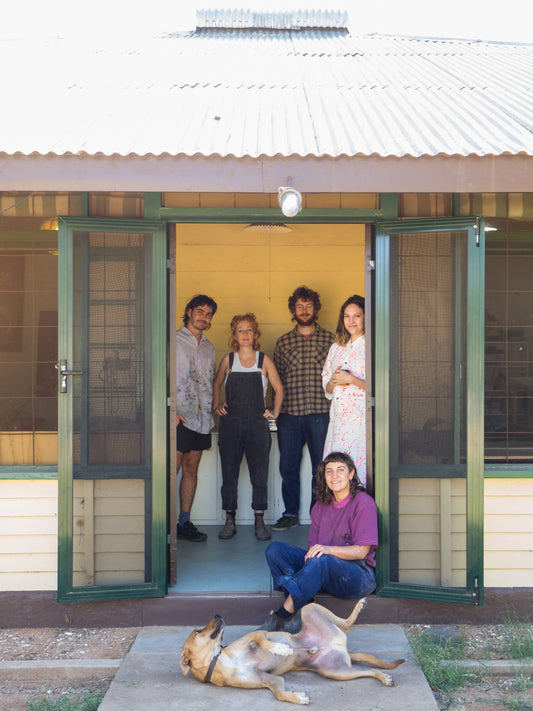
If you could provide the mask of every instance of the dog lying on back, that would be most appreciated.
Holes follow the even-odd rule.
[[[363,662],[384,669],[392,669],[403,663],[403,659],[388,663],[368,654],[347,651],[347,635],[367,601],[362,598],[347,619],[339,618],[323,606],[313,603],[307,605],[301,609],[302,629],[296,634],[258,630],[249,633],[222,648],[224,621],[218,614],[202,629],[192,631],[181,649],[180,664],[184,676],[190,672],[199,681],[220,686],[230,686],[242,688],[269,688],[278,700],[301,704],[309,704],[309,697],[304,692],[286,691],[282,675],[290,671],[313,671],[327,678],[344,681],[365,677],[376,678],[386,686],[393,686],[392,676],[374,669],[359,671],[352,668],[352,662]]]

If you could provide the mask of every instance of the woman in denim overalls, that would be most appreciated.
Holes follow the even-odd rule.
[[[218,442],[222,469],[222,505],[226,513],[226,522],[219,534],[219,539],[231,539],[236,533],[235,519],[237,503],[239,470],[243,455],[246,456],[252,487],[252,506],[255,516],[254,532],[259,541],[271,539],[271,533],[264,523],[263,514],[267,507],[267,492],[268,464],[271,439],[268,421],[277,419],[283,398],[283,390],[279,376],[272,359],[267,355],[259,351],[259,328],[254,314],[236,315],[232,320],[229,344],[233,352],[225,355],[220,364],[213,386],[213,410],[220,415],[219,438]],[[275,393],[272,413],[265,405],[265,394],[269,380]],[[220,391],[225,381],[226,402],[220,406]]]

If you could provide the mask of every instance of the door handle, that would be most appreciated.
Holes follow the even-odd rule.
[[[59,362],[60,384],[60,393],[67,393],[67,376],[78,375],[83,375],[83,371],[74,371],[68,370],[67,365],[67,359],[61,359]],[[57,363],[56,366],[57,369]]]

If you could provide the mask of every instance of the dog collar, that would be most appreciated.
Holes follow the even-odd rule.
[[[204,683],[209,683],[216,664],[220,655],[220,650],[212,659],[207,672],[206,676],[204,680]]]

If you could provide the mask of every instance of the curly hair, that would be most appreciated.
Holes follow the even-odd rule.
[[[186,305],[183,316],[183,322],[186,327],[189,321],[188,311],[204,305],[210,307],[212,310],[212,315],[216,314],[217,308],[217,303],[210,297],[206,295],[202,294],[195,295]]]
[[[358,295],[352,295],[342,305],[340,309],[339,317],[336,329],[336,337],[335,339],[336,343],[342,346],[346,345],[350,340],[351,336],[344,324],[344,311],[351,303],[361,308],[364,315],[365,311],[365,298]],[[364,333],[364,322],[363,324],[363,335]]]
[[[331,463],[340,463],[345,464],[350,472],[354,471],[354,475],[350,481],[350,496],[352,501],[360,490],[364,492],[365,488],[358,477],[355,465],[351,457],[343,452],[332,452],[324,458],[324,460],[318,465],[316,473],[316,480],[317,484],[314,491],[316,498],[324,504],[329,505],[334,498],[334,495],[327,485],[325,475],[326,466]]]
[[[236,315],[233,317],[230,325],[231,333],[228,343],[229,347],[233,352],[237,352],[239,349],[237,338],[237,328],[239,323],[243,321],[249,322],[251,324],[253,331],[253,342],[252,346],[255,351],[260,350],[259,338],[262,332],[259,329],[255,314],[251,313],[247,313],[242,315]]]
[[[309,301],[313,303],[314,312],[316,317],[321,308],[321,303],[319,295],[317,292],[305,286],[297,287],[288,300],[288,306],[289,310],[292,315],[292,320],[295,320],[295,304],[300,299],[305,302]]]

